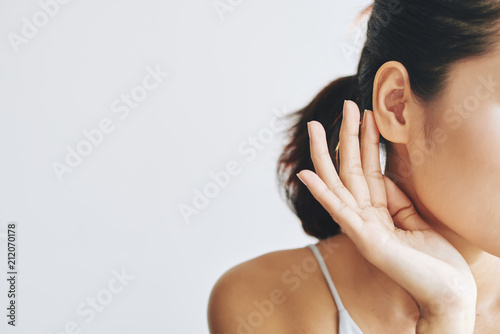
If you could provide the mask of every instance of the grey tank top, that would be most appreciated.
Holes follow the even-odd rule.
[[[343,304],[333,282],[326,266],[323,258],[320,252],[315,244],[309,244],[308,246],[312,251],[318,262],[322,272],[327,282],[338,309],[339,320],[338,329],[338,334],[364,334],[361,330],[351,317],[347,310],[345,309]]]

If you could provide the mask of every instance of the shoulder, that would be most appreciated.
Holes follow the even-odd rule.
[[[221,334],[241,332],[264,333],[282,330],[280,326],[289,297],[285,288],[285,283],[282,278],[288,271],[288,267],[293,264],[294,258],[303,256],[308,250],[304,248],[298,248],[270,252],[241,263],[224,272],[213,286],[209,299],[207,313],[210,331],[211,334]]]
[[[226,271],[216,282],[211,292],[208,304],[207,315],[211,334],[223,334],[237,332],[242,330],[254,333],[285,332],[302,331],[316,333],[318,328],[331,330],[337,326],[335,316],[337,310],[311,249],[305,247],[275,251],[264,254],[239,264]],[[326,258],[329,254],[328,250],[337,247],[334,243],[327,243],[321,242],[320,251]],[[321,324],[311,322],[317,318],[320,311],[325,314],[325,322]]]

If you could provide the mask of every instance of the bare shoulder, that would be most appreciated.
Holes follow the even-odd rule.
[[[209,299],[207,312],[210,334],[243,333],[266,333],[273,332],[278,333],[284,330],[282,323],[285,319],[285,312],[290,303],[287,304],[288,294],[281,276],[286,272],[288,267],[295,262],[294,258],[301,257],[307,250],[303,248],[296,248],[269,252],[241,263],[231,268],[222,274],[213,287]]]
[[[213,288],[209,299],[207,312],[210,334],[244,333],[251,332],[255,334],[272,332],[303,333],[319,333],[327,331],[331,333],[336,333],[337,323],[335,303],[332,299],[313,253],[309,247],[305,247],[275,251],[264,254],[239,264],[229,269],[218,279]],[[328,243],[320,242],[320,251],[326,258],[338,245],[334,242]]]

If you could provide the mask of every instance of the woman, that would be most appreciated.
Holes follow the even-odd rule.
[[[212,334],[247,333],[499,333],[500,319],[500,130],[500,0],[419,0],[394,1],[374,1],[368,24],[367,35],[356,75],[337,79],[322,90],[309,105],[293,114],[296,119],[290,131],[290,140],[279,160],[278,171],[290,206],[300,219],[306,233],[319,239],[318,243],[301,248],[268,253],[233,267],[220,278],[213,288],[208,307],[209,328]],[[379,145],[386,153],[386,166],[382,175],[379,157]]]

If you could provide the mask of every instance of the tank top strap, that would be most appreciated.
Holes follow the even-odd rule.
[[[332,295],[336,303],[339,312],[345,310],[344,306],[341,300],[337,290],[332,280],[325,263],[323,257],[320,252],[318,248],[315,244],[309,244],[308,246],[313,252],[313,253],[316,258],[322,272],[326,280]]]

